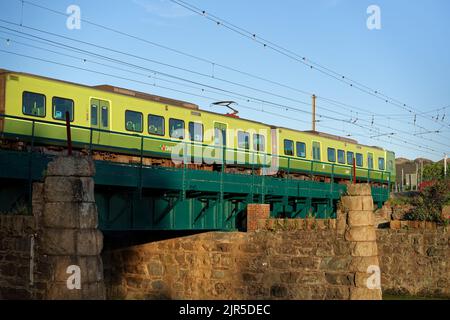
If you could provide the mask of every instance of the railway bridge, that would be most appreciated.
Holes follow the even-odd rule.
[[[95,160],[95,196],[99,217],[99,227],[102,231],[165,230],[240,230],[245,228],[246,210],[248,204],[253,203],[270,204],[271,216],[275,218],[299,218],[314,217],[322,219],[335,217],[337,204],[342,194],[346,193],[346,185],[333,180],[334,167],[331,168],[332,177],[328,181],[300,180],[286,174],[282,177],[259,175],[256,167],[249,168],[249,174],[228,172],[225,162],[217,171],[195,169],[185,164],[177,167],[170,167],[147,165],[145,159],[144,140],[133,151],[139,161],[124,163],[106,160]],[[14,137],[22,144],[22,148],[0,148],[0,212],[26,211],[31,212],[32,184],[43,179],[47,165],[54,157],[67,151],[52,152],[38,145],[40,141],[35,135],[36,129],[43,121],[27,119],[27,123],[30,133],[28,137]],[[374,202],[380,207],[389,197],[389,188],[373,186],[372,191]],[[88,153],[92,153],[92,136],[96,134],[96,129],[90,128],[75,128],[71,130],[88,130],[90,144],[74,145]],[[311,161],[309,174],[312,178],[316,172],[314,168],[322,164]],[[353,180],[353,171],[349,170],[348,180]],[[64,147],[67,141],[55,142]],[[62,123],[60,130],[67,130]],[[125,134],[109,132],[111,134]],[[138,140],[143,138],[133,137]]]

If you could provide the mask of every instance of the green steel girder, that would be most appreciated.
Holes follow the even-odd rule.
[[[193,170],[182,168],[148,167],[141,164],[130,165],[96,160],[96,174],[94,178],[96,186],[96,200],[99,211],[99,222],[101,230],[234,230],[240,227],[245,215],[245,210],[248,203],[266,203],[271,204],[271,217],[304,218],[312,214],[320,218],[333,217],[337,201],[346,190],[346,186],[341,184],[241,174],[229,174],[224,172]],[[22,180],[22,193],[27,196],[27,182],[42,180],[48,163],[54,158],[45,154],[5,150],[0,150],[0,178],[4,181],[8,179],[16,181]],[[375,203],[379,206],[389,198],[389,190],[373,187],[372,192]]]

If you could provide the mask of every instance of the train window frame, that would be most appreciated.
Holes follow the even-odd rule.
[[[100,126],[102,129],[109,128],[110,126],[110,105],[111,105],[110,101],[106,100],[99,100],[100,116]],[[107,105],[103,105],[102,103],[107,103]],[[105,114],[106,112],[106,116],[105,118]]]
[[[388,172],[393,172],[394,167],[394,163],[393,160],[387,160],[387,165],[386,163],[387,169]]]
[[[337,162],[340,164],[344,164],[345,166],[346,162],[346,154],[345,150],[339,149],[337,151]]]
[[[181,119],[173,118],[169,118],[169,135],[172,139],[173,138],[181,140],[184,140],[186,135],[185,134],[185,121]],[[174,121],[178,122],[182,124],[182,128],[179,128],[173,131],[172,128],[172,122],[174,122]],[[173,133],[179,130],[182,129],[182,136],[174,136]]]
[[[228,128],[228,124],[229,123],[213,121],[214,133],[214,144],[217,146],[227,147],[227,138]],[[218,138],[218,134],[216,134],[220,131],[224,131],[224,135],[222,132],[220,138],[222,138],[222,141],[219,141]]]
[[[262,134],[253,133],[253,150],[259,152],[265,152],[265,144],[266,146],[265,136]]]
[[[355,156],[355,153],[352,151],[347,151],[346,154],[346,161],[348,165],[353,165]],[[350,159],[349,156],[349,155],[351,155]],[[348,160],[351,159],[351,161]]]
[[[55,114],[56,108],[55,103],[55,99],[65,100],[68,101],[72,102],[71,110],[69,112],[70,118],[70,122],[74,122],[74,118],[75,104],[73,99],[70,99],[57,96],[53,96],[52,99],[52,118],[55,120],[62,121],[66,121],[65,115],[65,111],[64,113],[62,117],[63,118],[56,117]]]
[[[165,134],[165,120],[164,116],[157,115],[153,114],[148,114],[147,117],[148,124],[147,126],[147,130],[150,135],[164,136]],[[159,133],[150,131],[150,123],[151,123],[150,119],[151,117],[158,118],[161,120],[162,120],[162,133]],[[154,126],[155,128],[157,127],[155,126]]]
[[[328,162],[330,162],[335,163],[336,161],[336,149],[334,148],[328,147],[327,150],[327,158]],[[331,154],[330,155],[330,150],[333,153]],[[329,156],[332,155],[332,157]]]
[[[238,147],[240,149],[249,150],[250,148],[250,133],[243,131],[239,130],[237,133]],[[244,147],[242,147],[242,139],[240,138],[245,137],[247,138],[247,143],[244,139]]]
[[[378,157],[378,169],[381,171],[385,171],[385,158],[383,157]],[[382,165],[379,164],[383,163],[382,164]]]
[[[188,124],[188,129],[189,137],[190,141],[197,142],[203,142],[204,138],[204,128],[203,123],[191,121]],[[201,140],[196,139],[195,135],[196,131],[195,128],[198,124],[201,128]],[[193,130],[194,132],[191,131],[191,125],[194,130]],[[194,134],[194,138],[193,136],[192,134]]]
[[[143,132],[144,123],[143,114],[144,113],[136,111],[127,109],[125,111],[125,123],[124,121],[125,126],[125,130],[130,132],[134,132],[141,133]],[[134,129],[130,129],[127,127],[127,123],[132,121],[127,121],[127,113],[133,113],[139,115],[140,115],[140,123],[141,121],[140,128],[141,130]]]
[[[294,147],[294,141],[289,139],[284,139],[283,146],[284,154],[288,156],[294,156],[295,152]],[[290,143],[292,148],[291,150],[292,152],[291,154],[286,151],[289,150],[285,147],[287,147],[287,143]]]
[[[364,165],[364,159],[363,154],[359,153],[357,153],[355,154],[356,166],[361,167],[365,166]]]
[[[46,116],[46,98],[45,94],[43,94],[35,92],[27,91],[23,91],[22,94],[22,113],[25,115],[42,118],[45,118]],[[43,97],[44,101],[43,100],[44,104],[43,106],[44,114],[42,115],[34,114],[31,112],[28,113],[24,111],[26,110],[24,107],[24,95],[26,94],[30,94]],[[35,109],[39,109],[41,108],[37,108]]]
[[[297,141],[295,146],[296,148],[296,153],[297,157],[304,158],[306,158],[306,144],[305,142]],[[301,152],[299,151],[304,150]]]
[[[99,112],[99,107],[98,105],[94,103],[90,103],[90,112],[91,118],[90,125],[93,126],[97,127],[99,124],[98,118]],[[95,110],[97,111],[93,112],[93,108],[97,109]],[[95,123],[93,122],[94,120],[94,114],[95,116]]]
[[[321,142],[319,141],[313,141],[312,144],[312,160],[314,161],[318,161],[320,162],[322,158],[321,157]],[[318,154],[316,154],[316,152],[318,149]],[[318,155],[318,157],[315,156]]]

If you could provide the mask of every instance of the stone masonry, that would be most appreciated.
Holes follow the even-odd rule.
[[[48,165],[46,176],[43,184],[37,185],[35,189],[42,189],[41,193],[37,192],[33,200],[33,207],[43,211],[37,213],[40,228],[38,240],[38,247],[40,258],[37,280],[47,282],[47,288],[44,299],[104,299],[103,267],[100,255],[103,245],[103,235],[97,228],[97,212],[94,195],[94,164],[89,158],[73,156],[71,157],[58,157]],[[77,288],[75,279],[68,280],[71,275],[76,273],[74,267],[79,269],[81,287]],[[68,288],[68,281],[71,286],[72,290]]]
[[[379,266],[378,253],[376,239],[375,218],[373,212],[373,200],[371,194],[371,188],[369,184],[350,184],[347,189],[347,194],[341,198],[342,205],[347,217],[347,229],[345,233],[345,239],[351,243],[351,263],[348,270],[355,273],[355,287],[351,287],[350,296],[350,300],[381,300],[382,296],[380,284],[381,275]]]

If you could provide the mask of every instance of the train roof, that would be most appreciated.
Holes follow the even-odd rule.
[[[110,85],[97,85],[91,86],[58,79],[51,78],[43,76],[37,75],[21,72],[17,72],[9,70],[4,69],[0,69],[0,74],[5,74],[12,73],[20,75],[24,75],[34,77],[36,77],[48,80],[57,81],[73,85],[114,93],[122,95],[130,96],[141,99],[154,102],[192,109],[195,110],[199,110],[198,105],[188,102],[165,97],[150,94],[128,89],[126,89]]]

